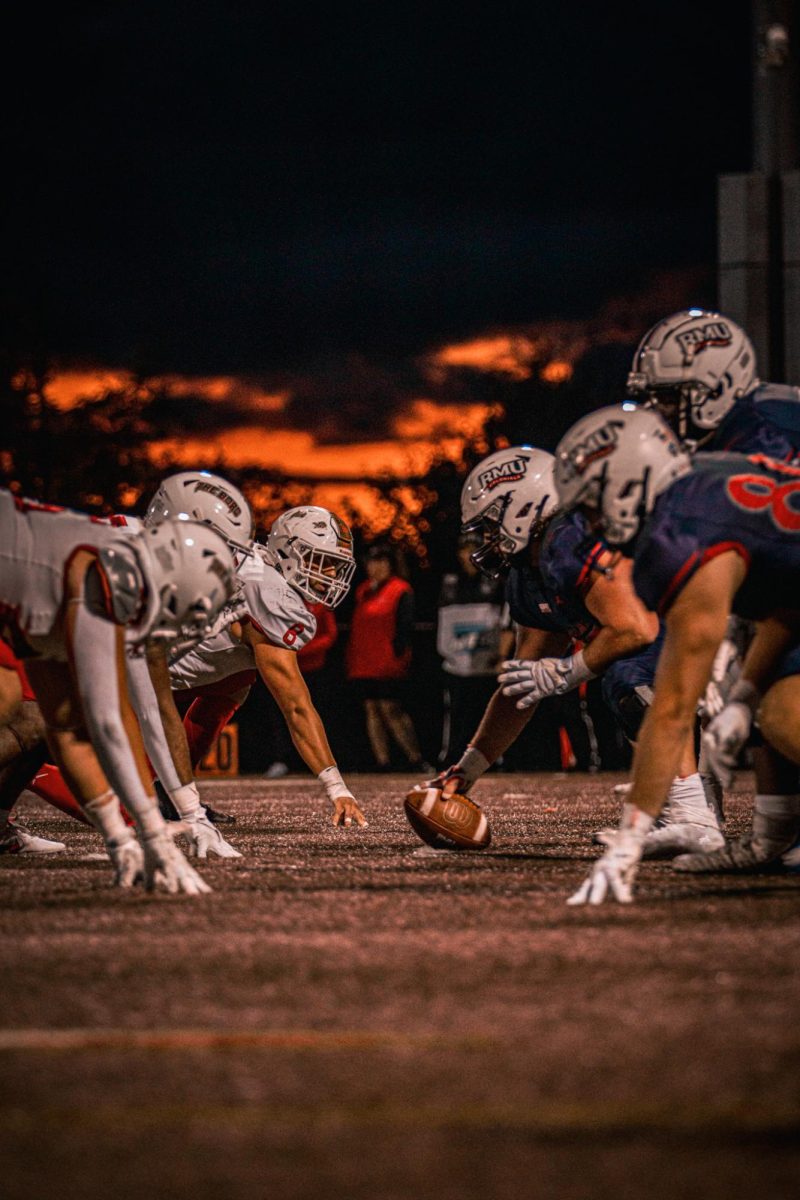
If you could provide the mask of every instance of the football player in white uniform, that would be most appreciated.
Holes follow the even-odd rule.
[[[162,639],[149,640],[142,654],[129,632],[126,660],[130,699],[137,716],[148,757],[156,775],[155,785],[174,815],[182,821],[181,835],[187,837],[192,855],[205,859],[210,853],[225,859],[241,856],[225,839],[209,818],[209,810],[202,805],[194,778],[186,735],[172,695],[167,664],[166,642]],[[250,553],[253,528],[250,507],[240,490],[221,477],[203,470],[182,472],[164,479],[152,498],[143,519],[122,514],[109,519],[124,537],[166,521],[202,521],[224,537],[237,561]],[[72,796],[58,769],[46,766],[29,785],[38,795],[69,813]],[[237,592],[220,610],[213,625],[201,631],[184,630],[171,646],[185,650],[193,646],[201,635],[232,621],[244,611]],[[0,804],[4,802],[0,780]]]
[[[174,657],[169,668],[172,686],[185,712],[194,763],[202,757],[223,725],[248,695],[249,688],[258,673],[282,710],[298,752],[322,784],[333,806],[332,821],[337,826],[366,825],[365,818],[337,768],[324,728],[297,663],[297,651],[312,639],[317,624],[305,601],[335,607],[346,595],[355,569],[352,536],[346,524],[325,508],[301,505],[282,514],[274,522],[265,545],[254,544],[254,556],[245,560],[237,569],[246,611],[242,617],[189,651]]]
[[[124,629],[131,629],[138,647],[153,639],[172,640],[188,630],[200,636],[235,590],[233,555],[219,534],[195,521],[165,521],[149,529],[121,536],[117,529],[81,513],[18,499],[4,490],[0,494],[0,554],[3,564],[0,601],[11,615],[7,620],[17,653],[23,657],[45,721],[49,745],[65,777],[105,839],[119,885],[129,886],[141,872],[149,889],[161,883],[168,891],[195,894],[209,890],[173,843],[154,798],[139,728],[129,701],[125,667]],[[133,815],[139,840],[122,820],[119,799]]]

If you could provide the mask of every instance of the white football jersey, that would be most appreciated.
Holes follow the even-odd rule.
[[[316,631],[316,619],[300,596],[275,569],[258,556],[247,557],[237,572],[245,608],[244,620],[248,620],[273,644],[297,652],[310,641]],[[255,669],[253,650],[235,637],[229,627],[211,636],[170,664],[170,677],[174,690],[180,691],[215,682],[237,673]]]
[[[83,513],[14,497],[9,491],[0,489],[0,607],[14,620],[26,642],[37,652],[50,657],[64,657],[65,650],[60,632],[53,629],[64,600],[65,569],[72,555],[81,548],[97,549],[119,536],[117,528]]]

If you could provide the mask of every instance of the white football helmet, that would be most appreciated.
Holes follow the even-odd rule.
[[[510,564],[511,558],[526,547],[531,538],[540,535],[557,506],[557,494],[553,475],[554,459],[548,452],[527,446],[516,446],[493,452],[474,467],[465,480],[461,494],[462,534],[479,530],[483,536],[483,543],[471,556],[473,562],[487,575],[496,579]]]
[[[150,501],[144,519],[144,525],[149,526],[165,519],[190,519],[204,522],[221,533],[233,548],[247,553],[251,552],[254,529],[250,506],[241,491],[222,477],[203,470],[181,472],[164,479]]]
[[[117,623],[127,626],[133,635],[133,644],[141,644],[150,639],[171,641],[179,637],[200,640],[221,608],[233,595],[237,589],[236,568],[233,553],[223,536],[207,525],[196,521],[167,519],[131,535],[118,537],[99,549],[98,554],[109,590],[112,610]]]
[[[561,439],[555,451],[555,476],[560,502],[564,510],[583,505],[600,512],[605,538],[611,545],[624,546],[636,536],[644,518],[651,510],[658,495],[691,469],[691,458],[659,413],[652,409],[621,405],[604,407],[579,420]]]
[[[682,440],[694,444],[717,428],[738,399],[758,386],[755,349],[745,331],[732,320],[716,312],[693,309],[675,313],[661,320],[644,335],[635,353],[627,384],[628,393],[640,402],[657,405],[665,418]]]
[[[352,534],[347,524],[333,513],[323,507],[308,505],[293,508],[281,514],[273,523],[264,548],[266,561],[276,568],[289,584],[309,600],[334,609],[347,594],[355,569]]]

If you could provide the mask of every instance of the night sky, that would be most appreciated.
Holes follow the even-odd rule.
[[[497,327],[548,319],[588,318],[616,294],[643,290],[658,270],[696,269],[706,303],[714,299],[716,173],[750,166],[750,42],[748,3],[672,3],[666,6],[561,4],[342,4],[321,12],[307,4],[132,3],[72,5],[46,20],[36,10],[18,48],[7,161],[13,164],[4,292],[13,345],[34,347],[55,361],[128,366],[146,372],[265,374],[328,371],[355,357],[393,373],[428,348]]]

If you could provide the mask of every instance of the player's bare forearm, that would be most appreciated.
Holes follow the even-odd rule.
[[[612,571],[610,576],[598,575],[585,596],[586,606],[601,628],[584,651],[584,661],[593,674],[599,674],[620,657],[637,652],[653,642],[658,634],[658,618],[643,605],[633,587],[630,560],[615,556],[611,566],[611,555],[607,564]]]
[[[731,555],[723,555],[700,568],[676,601],[667,618],[667,631],[656,674],[654,698],[640,730],[634,757],[632,789],[628,800],[644,812],[656,816],[662,810],[671,783],[678,772],[687,740],[694,727],[697,705],[710,676],[715,654],[726,630],[730,600],[741,578]]]
[[[593,674],[598,675],[619,658],[635,653],[650,644],[653,638],[638,629],[617,629],[604,626],[584,650],[584,661]]]
[[[299,669],[296,654],[289,650],[271,645],[261,637],[253,646],[256,665],[263,681],[278,705],[286,721],[292,741],[305,763],[315,775],[335,764],[322,721],[312,702],[306,682]]]
[[[539,705],[535,703],[523,711],[516,707],[516,697],[506,697],[499,688],[491,698],[475,735],[470,740],[470,744],[480,750],[489,763],[493,763],[511,746],[530,720]]]
[[[470,741],[485,757],[491,765],[514,743],[539,706],[534,704],[524,710],[517,708],[516,697],[505,696],[499,687],[491,698],[475,734]],[[570,642],[568,635],[523,626],[516,626],[515,658],[537,660],[543,657],[564,654]]]
[[[792,612],[774,614],[759,623],[754,637],[746,653],[740,677],[754,686],[759,693],[763,694],[770,686],[782,658],[797,642],[800,631],[800,614]]]
[[[160,718],[168,749],[181,785],[189,784],[194,777],[186,732],[180,715],[177,709],[170,683],[166,650],[161,644],[151,644],[147,651],[147,661],[150,676],[157,699]]]

